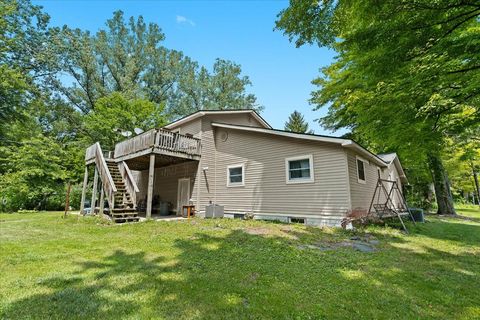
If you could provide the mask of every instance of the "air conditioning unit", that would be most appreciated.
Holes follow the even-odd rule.
[[[207,205],[205,209],[205,218],[223,218],[224,216],[224,206],[222,206],[215,204],[209,204],[211,205]]]

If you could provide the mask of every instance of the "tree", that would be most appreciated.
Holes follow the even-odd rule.
[[[309,130],[309,127],[308,122],[305,121],[304,117],[300,112],[296,111],[294,111],[289,117],[288,121],[285,124],[285,130],[288,131],[299,133],[304,133],[313,134],[313,130]]]
[[[0,188],[1,200],[4,205],[3,209],[11,210],[26,209],[61,209],[61,203],[52,206],[48,205],[50,197],[59,195],[63,196],[64,183],[73,168],[68,166],[70,157],[68,153],[68,149],[53,138],[43,134],[35,118],[25,114],[21,120],[11,124],[9,130],[8,137],[11,142],[15,138],[15,143],[0,147],[1,156],[0,161],[1,169]]]
[[[2,205],[6,203],[3,209],[15,210],[21,208],[31,209],[43,207],[60,209],[62,205],[57,202],[62,200],[64,181],[78,175],[78,149],[74,140],[76,133],[63,124],[61,111],[65,110],[52,97],[52,93],[49,89],[49,77],[56,72],[57,62],[49,44],[48,16],[38,7],[25,0],[8,0],[0,3],[0,168],[0,192]],[[51,201],[56,197],[56,203]]]
[[[213,72],[209,73],[207,69],[203,67],[194,67],[181,78],[179,82],[179,88],[176,94],[172,96],[175,101],[171,100],[169,112],[174,118],[201,110],[251,109],[260,111],[264,108],[256,103],[256,97],[252,94],[246,93],[247,86],[252,84],[247,76],[242,76],[241,66],[228,60],[216,59],[213,68]]]
[[[108,150],[113,150],[114,145],[125,138],[124,134],[135,135],[138,128],[144,131],[157,127],[163,126],[166,122],[163,113],[163,105],[158,105],[145,99],[139,99],[129,100],[117,91],[107,96],[98,99],[95,110],[89,113],[85,118],[85,128],[89,134],[89,143],[100,142],[102,146]]]
[[[379,3],[374,1],[350,2],[326,2],[291,1],[290,7],[280,13],[277,28],[282,29],[296,44],[315,43],[335,49],[338,53],[338,58],[334,63],[322,70],[323,75],[313,82],[321,88],[312,94],[311,102],[318,108],[330,104],[328,115],[322,119],[321,123],[331,129],[348,128],[356,135],[369,142],[369,146],[377,150],[396,149],[408,163],[424,164],[433,175],[439,214],[455,213],[448,178],[443,166],[441,157],[447,137],[460,134],[467,128],[479,125],[479,91],[473,84],[480,80],[480,58],[474,44],[478,39],[480,4],[467,1],[454,4],[448,1],[391,1]]]
[[[450,172],[450,177],[452,184],[458,192],[471,193],[475,194],[476,201],[480,206],[480,188],[478,174],[480,170],[480,141],[457,138],[455,139],[448,139],[447,144],[446,151],[443,157],[447,171]]]
[[[46,47],[48,16],[41,12],[40,7],[31,5],[28,1],[21,0],[17,1],[8,0],[0,2],[0,120],[2,124],[0,128],[0,145],[6,143],[4,135],[9,122],[20,119],[28,103],[38,95],[40,81],[44,74],[48,73],[52,64],[49,50]]]
[[[241,67],[233,62],[217,59],[214,65],[212,74],[179,51],[168,49],[161,45],[166,36],[157,24],[151,23],[147,25],[141,16],[136,19],[132,17],[126,22],[122,11],[116,11],[111,19],[107,20],[106,27],[93,36],[87,31],[65,27],[52,30],[52,42],[58,55],[60,73],[51,79],[55,87],[64,98],[78,110],[85,114],[95,109],[99,99],[117,91],[131,99],[146,99],[158,105],[164,104],[167,115],[171,118],[177,118],[201,109],[222,109],[257,108],[255,95],[244,92],[251,83],[247,77],[241,75]],[[64,73],[70,76],[73,84],[65,83]]]
[[[158,25],[145,23],[142,17],[125,20],[121,11],[117,11],[107,22],[106,28],[94,34],[78,29],[64,28],[48,28],[49,16],[27,0],[7,0],[0,3],[0,201],[6,200],[8,210],[43,208],[61,209],[66,184],[77,183],[83,175],[85,147],[99,140],[106,149],[112,149],[115,143],[126,138],[121,134],[137,132],[164,125],[167,120],[204,108],[234,108],[255,107],[255,97],[245,92],[250,82],[241,72],[240,65],[219,59],[211,72],[180,52],[162,47],[164,36]],[[72,194],[73,205],[79,202],[79,196]],[[74,194],[81,189],[73,185]]]

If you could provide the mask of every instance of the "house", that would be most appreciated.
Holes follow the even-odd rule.
[[[351,139],[318,135],[293,133],[274,129],[254,110],[231,110],[226,111],[199,111],[167,125],[160,129],[153,129],[117,144],[113,152],[103,152],[98,142],[86,150],[86,165],[82,205],[85,199],[85,187],[88,181],[89,167],[95,166],[95,181],[100,180],[101,199],[106,199],[113,215],[131,213],[144,208],[147,217],[168,205],[170,210],[180,213],[184,205],[193,205],[197,212],[203,212],[208,204],[223,205],[226,217],[240,217],[247,213],[252,213],[256,219],[273,219],[287,222],[301,221],[309,225],[338,226],[350,209],[368,210],[379,174],[406,183],[406,177],[396,154],[375,155]],[[94,184],[92,203],[96,203],[99,191]],[[104,201],[100,201],[102,211]]]

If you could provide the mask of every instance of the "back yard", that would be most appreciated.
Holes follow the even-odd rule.
[[[445,318],[465,319],[480,318],[480,302],[477,295],[480,284],[480,210],[471,206],[462,212],[470,218],[441,218],[429,216],[428,223],[416,227],[410,226],[411,234],[405,235],[395,229],[373,227],[355,234],[335,229],[326,229],[253,221],[196,219],[178,222],[150,222],[125,225],[109,225],[95,218],[83,218],[73,215],[63,220],[60,213],[0,214],[0,319],[52,318],[103,319],[138,318],[197,319],[212,318],[226,319],[341,318],[399,318]],[[370,252],[358,251],[352,244],[359,244],[374,250]]]

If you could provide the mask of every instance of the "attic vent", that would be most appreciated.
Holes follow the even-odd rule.
[[[223,142],[227,141],[228,137],[228,132],[224,131],[220,132],[220,140]]]

